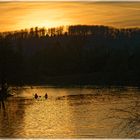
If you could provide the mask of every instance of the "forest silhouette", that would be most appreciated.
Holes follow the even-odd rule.
[[[63,85],[68,84],[78,84],[88,85],[86,84],[99,85],[132,85],[140,86],[140,28],[122,28],[120,29],[106,26],[94,25],[72,25],[68,26],[62,26],[54,28],[40,28],[38,27],[16,31],[4,32],[0,32],[0,79],[6,78],[9,84],[18,85],[32,84],[36,85],[41,84]]]

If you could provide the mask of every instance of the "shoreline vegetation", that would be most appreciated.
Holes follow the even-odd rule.
[[[140,28],[129,28],[121,29],[100,25],[71,25],[66,27],[62,26],[54,28],[41,28],[37,27],[18,31],[8,32],[0,32],[0,79],[6,79],[9,85],[61,85],[91,85],[114,86],[140,86]]]

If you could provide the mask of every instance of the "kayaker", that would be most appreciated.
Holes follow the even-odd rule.
[[[37,92],[34,96],[35,99],[39,98],[38,97]]]
[[[48,97],[47,92],[45,95],[45,99],[49,98]]]

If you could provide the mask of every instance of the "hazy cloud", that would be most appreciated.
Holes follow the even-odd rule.
[[[131,27],[140,26],[140,3],[138,2],[128,3],[130,2],[122,2],[124,3],[118,2],[65,2],[11,2],[3,2],[1,3],[0,4],[0,30],[3,31],[10,30],[14,30],[24,28],[28,28],[36,26],[47,26],[47,27],[64,25],[77,24],[101,24],[113,26],[118,27]]]

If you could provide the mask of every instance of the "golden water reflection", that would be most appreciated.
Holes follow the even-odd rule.
[[[126,132],[125,128],[120,134],[118,129],[123,129],[117,126],[123,121],[119,117],[122,116],[129,117],[128,113],[126,114],[127,109],[132,107],[136,102],[139,104],[140,95],[138,89],[123,89],[114,88],[110,89],[106,88],[102,89],[98,88],[62,88],[40,87],[25,87],[23,88],[15,88],[13,91],[15,92],[15,96],[8,99],[5,103],[5,109],[1,108],[0,113],[0,137],[19,138],[123,138],[128,137],[132,138],[134,136],[128,133],[126,136]],[[41,97],[37,100],[33,98],[34,93],[38,93]],[[44,96],[47,91],[49,99],[45,100]],[[121,111],[123,108],[125,112],[117,112],[121,109]],[[140,135],[135,135],[136,138],[140,137]],[[136,109],[140,108],[138,104]],[[120,114],[118,118],[118,113]],[[136,115],[132,113],[131,115]]]

